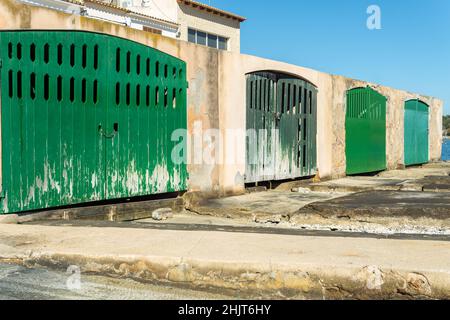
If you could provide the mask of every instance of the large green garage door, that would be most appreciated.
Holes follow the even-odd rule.
[[[316,105],[317,89],[311,84],[303,80],[286,75],[272,72],[259,72],[247,75],[247,154],[246,183],[253,183],[266,181],[290,179],[312,176],[317,173],[316,162]]]
[[[130,197],[186,190],[187,171],[184,162],[172,162],[171,152],[175,143],[170,140],[173,130],[186,128],[186,64],[180,60],[146,46],[130,41],[96,33],[57,31],[20,31],[16,32],[0,32],[1,86],[2,179],[1,212],[6,213],[24,211],[100,200]]]
[[[418,100],[410,100],[405,103],[405,112],[404,125],[405,129],[404,134],[405,145],[404,143],[405,163],[406,166],[411,165],[423,164],[428,162],[429,152],[429,142],[428,138],[429,132],[428,133],[429,123],[428,124],[429,110],[428,105]]]
[[[386,98],[371,88],[367,87],[353,89],[347,92],[346,131],[346,173],[350,175],[380,171],[387,169],[386,168]]]

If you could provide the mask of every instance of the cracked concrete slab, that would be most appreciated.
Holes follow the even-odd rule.
[[[330,181],[313,183],[308,186],[312,191],[327,192],[331,191],[338,192],[352,192],[375,191],[385,191],[389,190],[394,191],[418,191],[441,192],[448,192],[450,188],[450,166],[445,163],[441,162],[419,167],[414,167],[403,170],[395,170],[382,172],[375,176],[352,176]]]
[[[386,233],[413,233],[436,234],[450,234],[450,193],[420,192],[392,191],[372,191],[352,194],[340,198],[312,203],[304,207],[291,217],[291,223],[300,226],[304,226],[336,229],[341,231],[346,230]]]
[[[334,199],[312,203],[298,211],[303,212],[311,211],[320,212],[326,216],[344,216],[348,217],[365,216],[402,216],[414,219],[425,217],[441,220],[450,219],[450,193],[408,192],[384,191],[375,191],[371,192],[365,192],[357,193]]]
[[[410,179],[420,179],[424,178],[428,176],[448,176],[450,172],[450,166],[448,167],[442,164],[433,166],[435,167],[425,167],[427,166],[419,167],[415,167],[409,168],[402,170],[397,170],[385,171],[378,174],[377,177],[384,178]]]
[[[450,192],[450,176],[428,176],[421,179],[416,182],[416,183],[422,185],[422,190],[426,192]]]
[[[334,231],[379,234],[397,234],[450,235],[450,193],[446,193],[440,184],[441,189],[433,192],[423,192],[422,183],[439,182],[445,181],[446,177],[432,176],[420,179],[420,188],[416,191],[403,180],[395,179],[381,179],[377,177],[353,177],[325,183],[327,192],[305,192],[303,188],[298,188],[303,192],[270,191],[222,199],[208,200],[189,208],[191,212],[205,216],[218,217],[240,221],[254,222],[264,225],[269,224],[309,230],[330,230]],[[336,189],[349,191],[348,183],[358,188],[365,188],[370,191],[354,193],[338,193],[329,191],[329,186],[338,185],[345,186]],[[408,185],[414,191],[404,191]],[[378,187],[382,191],[373,191]]]
[[[435,168],[442,169],[440,168],[449,169],[450,171],[450,161],[438,161],[436,162],[431,162],[427,164],[422,165],[422,168]]]
[[[403,187],[401,186],[409,180],[405,179],[391,178],[369,177],[362,176],[360,177],[348,177],[335,180],[311,184],[307,187],[313,191],[320,192],[357,192],[371,190],[399,190]]]
[[[240,196],[217,199],[204,200],[197,204],[192,204],[187,206],[187,210],[203,216],[211,216],[257,222],[268,222],[277,223],[289,220],[290,215],[294,213],[302,207],[313,202],[326,200],[344,196],[347,193],[328,193],[314,192],[268,191],[266,192],[252,193]]]

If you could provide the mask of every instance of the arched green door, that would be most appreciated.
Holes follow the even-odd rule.
[[[410,100],[405,103],[404,130],[404,152],[405,166],[423,164],[429,162],[429,142],[428,138],[429,132],[428,131],[429,125],[428,121],[429,113],[429,106],[418,100]]]
[[[247,75],[247,102],[246,111],[247,133],[246,170],[245,183],[254,183],[266,181],[290,179],[312,176],[317,173],[316,158],[316,138],[317,128],[316,124],[317,106],[317,88],[309,82],[284,74],[273,72],[258,72]]]
[[[351,175],[381,171],[386,169],[386,104],[387,98],[369,87],[353,89],[347,92],[347,102],[346,121],[345,125],[346,129],[346,174]]]
[[[1,87],[1,114],[2,156],[0,213],[19,212],[108,199],[114,199],[182,191],[186,189],[187,179],[186,163],[182,161],[173,162],[172,152],[176,143],[170,139],[172,134],[177,129],[185,130],[187,126],[186,93],[186,66],[185,62],[154,49],[128,40],[97,33],[70,31],[0,31]]]

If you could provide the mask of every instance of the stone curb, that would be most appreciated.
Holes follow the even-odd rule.
[[[444,271],[422,272],[418,270],[403,270],[381,269],[376,266],[367,266],[362,268],[342,267],[320,267],[312,265],[281,265],[271,264],[235,263],[216,261],[194,260],[173,257],[131,256],[92,256],[80,254],[67,254],[55,252],[35,252],[25,256],[13,255],[0,257],[0,261],[20,263],[26,266],[43,266],[63,270],[73,265],[80,267],[81,274],[85,273],[116,277],[123,277],[162,285],[177,286],[193,289],[226,294],[241,298],[264,299],[403,299],[450,299],[450,274]]]

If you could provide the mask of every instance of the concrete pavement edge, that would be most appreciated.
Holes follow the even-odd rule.
[[[27,255],[12,253],[8,254],[0,253],[0,261],[19,263],[29,267],[42,266],[65,271],[69,266],[75,265],[79,267],[82,274],[89,274],[129,278],[140,281],[164,285],[177,286],[197,290],[216,292],[241,298],[264,299],[450,299],[450,277],[447,271],[420,272],[413,270],[380,269],[376,266],[367,266],[363,268],[323,268],[319,266],[309,265],[293,268],[288,265],[278,265],[243,263],[227,263],[212,261],[167,257],[111,255],[97,256],[51,252],[31,252]]]

